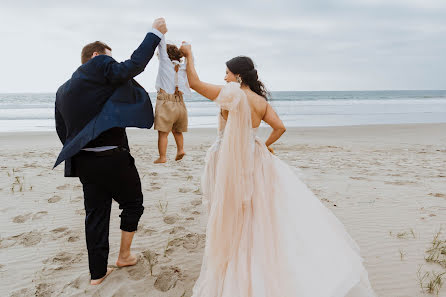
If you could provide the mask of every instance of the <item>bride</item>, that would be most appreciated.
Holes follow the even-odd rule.
[[[273,155],[270,146],[286,131],[283,123],[267,101],[268,94],[264,86],[259,80],[252,59],[242,56],[231,59],[226,64],[225,86],[213,85],[200,80],[195,69],[191,46],[183,43],[181,50],[187,60],[187,75],[191,88],[220,106],[218,134],[217,140],[208,151],[202,183],[204,202],[208,204],[209,213],[206,235],[206,243],[201,271],[193,290],[193,297],[369,297],[376,296],[370,285],[357,244],[349,235],[342,224],[303,183],[289,166]],[[272,127],[272,133],[264,144],[255,134],[262,120]]]

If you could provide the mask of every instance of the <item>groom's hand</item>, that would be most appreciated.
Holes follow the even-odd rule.
[[[166,23],[164,18],[158,18],[153,22],[152,27],[152,28],[156,29],[163,34],[166,34],[168,30],[167,29]]]

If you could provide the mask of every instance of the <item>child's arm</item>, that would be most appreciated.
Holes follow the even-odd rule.
[[[158,46],[158,50],[160,63],[163,62],[167,62],[171,63],[170,59],[167,53],[167,49],[165,37],[164,35],[160,42]]]
[[[191,49],[191,46],[183,44],[180,49],[180,50],[186,58],[187,63],[186,67],[186,71],[190,87],[203,96],[211,100],[215,100],[219,94],[223,86],[219,85],[216,85],[204,82],[200,80],[194,66],[194,60]]]

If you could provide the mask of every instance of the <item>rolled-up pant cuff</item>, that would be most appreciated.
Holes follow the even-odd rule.
[[[144,211],[144,207],[142,205],[142,198],[141,200],[141,204],[131,208],[124,208],[123,211],[120,216],[121,220],[120,225],[120,229],[123,231],[129,232],[133,232],[137,230],[138,224],[141,217]]]
[[[134,223],[123,223],[121,222],[120,228],[122,231],[131,232],[135,232],[137,230],[138,222]]]

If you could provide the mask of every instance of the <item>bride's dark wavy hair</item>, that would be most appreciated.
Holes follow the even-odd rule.
[[[249,86],[250,89],[267,100],[270,96],[270,94],[263,83],[259,80],[258,76],[257,71],[253,62],[252,59],[246,56],[238,56],[233,58],[226,62],[226,65],[231,72],[237,75],[240,75],[242,85],[243,84]]]

